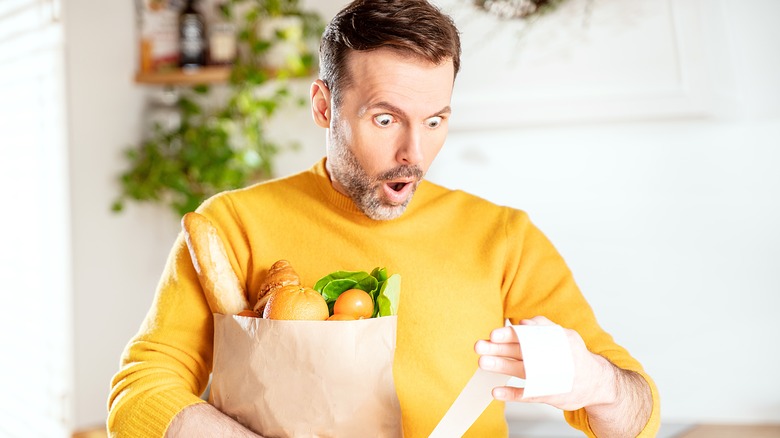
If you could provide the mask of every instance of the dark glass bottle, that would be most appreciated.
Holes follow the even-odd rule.
[[[185,7],[181,12],[179,18],[179,32],[180,56],[179,65],[184,69],[195,69],[205,65],[207,61],[207,50],[205,21],[202,15],[196,10],[195,6],[196,0],[188,0]]]

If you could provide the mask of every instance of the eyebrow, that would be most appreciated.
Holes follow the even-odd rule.
[[[359,116],[362,117],[367,112],[371,109],[383,109],[400,115],[405,118],[408,118],[408,115],[400,108],[386,101],[381,101],[362,107],[359,111]],[[448,105],[440,110],[426,117],[426,119],[432,117],[451,113],[451,107]]]

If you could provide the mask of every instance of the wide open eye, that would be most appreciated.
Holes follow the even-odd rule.
[[[439,116],[435,116],[427,119],[424,122],[427,128],[434,129],[441,125],[443,119]]]
[[[391,125],[394,119],[392,115],[388,114],[379,114],[374,117],[374,121],[378,126],[382,127],[386,127]]]

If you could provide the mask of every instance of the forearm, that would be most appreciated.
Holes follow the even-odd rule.
[[[165,434],[165,438],[192,437],[207,437],[228,436],[238,438],[259,438],[260,436],[247,429],[242,425],[221,412],[213,406],[207,403],[199,403],[187,407],[174,417]]]
[[[638,373],[621,369],[612,364],[605,359],[607,370],[611,375],[613,395],[611,402],[587,406],[585,409],[591,429],[599,438],[620,437],[635,437],[641,432],[651,415],[653,404],[651,390],[644,378]]]

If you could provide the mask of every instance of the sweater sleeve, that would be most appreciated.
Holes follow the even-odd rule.
[[[507,222],[507,266],[505,274],[504,299],[505,316],[515,325],[522,319],[543,316],[560,325],[578,332],[591,352],[602,356],[620,368],[637,372],[646,380],[652,392],[653,406],[650,418],[639,437],[654,437],[660,426],[660,404],[658,391],[653,381],[638,362],[605,331],[598,324],[594,312],[574,281],[573,276],[562,257],[542,232],[532,224],[524,212],[516,212]],[[584,432],[589,436],[595,437],[588,423],[587,416],[584,409],[564,412],[565,419],[574,427]]]
[[[176,414],[186,407],[204,401],[200,397],[207,387],[212,365],[213,343],[213,317],[195,272],[183,234],[179,234],[175,242],[158,285],[152,305],[138,332],[127,344],[120,361],[120,369],[112,379],[108,405],[109,412],[107,425],[111,437],[162,437]],[[199,210],[214,221],[230,216],[229,208],[223,203],[216,207],[211,203]],[[237,229],[229,232],[237,235]]]
[[[120,369],[112,380],[109,401],[108,429],[112,436],[131,437],[163,436],[169,423],[177,413],[187,406],[202,401],[199,396],[207,386],[211,363],[211,344],[213,325],[210,311],[203,295],[182,234],[180,234],[175,243],[158,286],[152,306],[138,332],[127,345],[121,358]]]

